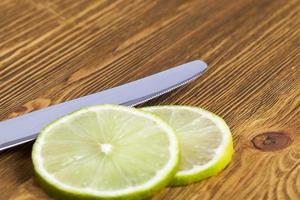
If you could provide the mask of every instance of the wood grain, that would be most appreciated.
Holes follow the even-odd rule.
[[[145,105],[170,104],[185,104],[204,107],[222,116],[230,125],[234,137],[235,153],[232,163],[219,175],[189,186],[163,189],[153,200],[240,199],[260,199],[273,200],[300,199],[300,0],[265,0],[165,1],[161,0],[151,1],[113,1],[31,0],[5,0],[0,3],[0,120],[7,119],[45,107],[125,83],[191,60],[200,59],[205,60],[209,65],[207,72],[200,78],[184,87],[149,102]],[[0,199],[24,200],[39,199],[50,199],[39,187],[34,180],[30,157],[32,142],[0,153]]]

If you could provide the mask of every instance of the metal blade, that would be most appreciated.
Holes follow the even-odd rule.
[[[86,96],[52,106],[29,113],[15,118],[0,122],[0,150],[2,150],[33,140],[44,126],[56,119],[83,107],[99,104],[103,104],[107,103],[112,104],[119,104],[133,106],[154,98],[172,90],[194,79],[203,73],[207,66],[203,61],[193,61],[170,69],[129,83]]]

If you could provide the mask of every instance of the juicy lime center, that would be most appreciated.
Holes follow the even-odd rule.
[[[112,150],[112,145],[110,144],[100,144],[100,148],[101,152],[103,152],[105,154],[109,154]]]

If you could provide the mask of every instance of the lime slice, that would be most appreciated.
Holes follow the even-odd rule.
[[[233,152],[233,146],[231,133],[229,128],[221,118],[214,114],[203,109],[185,106],[158,106],[156,107],[151,107],[143,108],[143,110],[151,112],[160,117],[171,125],[175,130],[177,134],[181,148],[181,161],[179,170],[172,181],[171,185],[182,185],[198,181],[217,174],[227,166],[231,159]]]
[[[132,108],[122,106],[110,105],[100,105],[80,110],[61,118],[44,128],[35,143],[32,152],[32,157],[34,168],[41,186],[53,196],[62,199],[139,199],[147,197],[167,185],[177,171],[179,164],[179,147],[176,135],[171,127],[159,118],[149,113]]]

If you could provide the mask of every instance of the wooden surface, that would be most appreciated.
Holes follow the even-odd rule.
[[[232,163],[220,175],[186,187],[166,188],[152,198],[156,200],[163,200],[258,199],[275,200],[300,199],[300,0],[266,0],[164,1],[134,1],[36,0],[2,0],[0,7],[0,120],[11,118],[31,111],[125,83],[191,60],[201,59],[210,64],[207,72],[200,78],[184,87],[147,103],[147,105],[168,104],[185,104],[204,107],[222,116],[230,125],[234,137],[235,153]],[[37,199],[50,199],[38,186],[34,180],[30,156],[32,143],[0,153],[0,199],[26,200]]]

